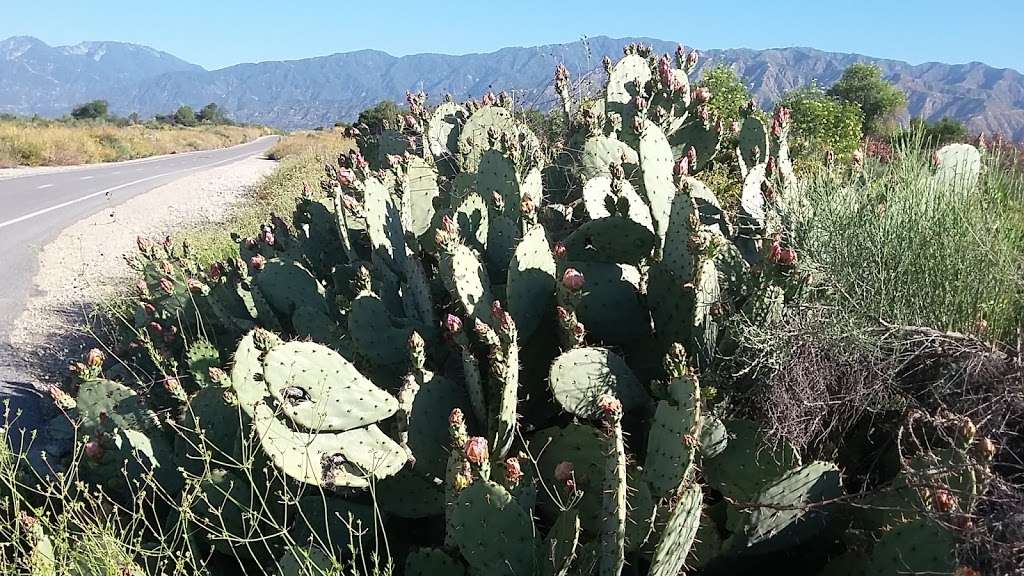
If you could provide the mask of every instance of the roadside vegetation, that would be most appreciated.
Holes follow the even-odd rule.
[[[730,68],[717,67],[688,89],[697,52],[649,59],[645,46],[630,46],[597,100],[577,100],[564,67],[555,74],[556,112],[509,111],[504,95],[429,108],[420,94],[365,110],[353,127],[290,134],[268,154],[282,163],[226,223],[169,239],[143,240],[130,260],[140,279],[112,314],[119,333],[73,365],[68,381],[51,391],[61,409],[50,430],[75,439],[56,476],[38,477],[25,456],[0,451],[0,566],[41,574],[244,573],[353,576],[503,574],[649,575],[766,573],[1024,575],[1024,393],[1024,179],[1019,148],[997,139],[963,145],[972,136],[955,121],[895,123],[906,100],[870,66],[856,64],[828,91],[812,85],[789,93],[772,112],[760,109]],[[648,76],[642,100],[630,83]],[[620,113],[637,117],[613,129]]]
[[[217,105],[211,104],[196,112],[186,105],[170,114],[143,121],[136,115],[126,118],[114,117],[109,114],[105,101],[94,101],[75,108],[68,117],[57,120],[0,116],[0,169],[24,166],[60,166],[129,160],[158,155],[222,148],[247,142],[273,132],[265,127],[242,125],[231,122]]]
[[[256,228],[266,220],[268,214],[285,215],[294,210],[296,200],[307,192],[315,194],[319,192],[319,183],[323,176],[324,165],[336,161],[339,156],[352,150],[356,143],[340,129],[295,132],[284,137],[266,153],[268,158],[282,162],[276,171],[250,193],[226,222],[185,232],[181,237],[193,247],[197,260],[204,265],[230,257],[239,247],[233,240],[229,232]]]

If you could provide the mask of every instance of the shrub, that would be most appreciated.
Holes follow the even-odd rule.
[[[103,100],[96,100],[80,105],[72,110],[71,115],[74,119],[81,120],[88,120],[103,119],[108,116],[109,108],[107,101]]]
[[[838,82],[828,90],[828,95],[841,101],[857,105],[863,113],[862,131],[866,134],[877,134],[882,131],[886,123],[892,120],[896,113],[907,105],[906,95],[896,87],[881,78],[881,69],[876,65],[865,63],[855,63],[847,68]]]
[[[838,155],[848,155],[859,147],[862,135],[863,114],[856,105],[839,101],[829,95],[815,84],[787,93],[780,104],[791,110],[794,134],[796,141],[794,147],[796,155],[804,157],[829,149]]]
[[[1024,317],[1020,294],[1024,279],[1024,181],[1019,172],[1004,170],[990,157],[976,187],[959,180],[945,182],[933,176],[932,151],[919,141],[896,145],[891,164],[869,164],[860,177],[847,179],[825,169],[808,179],[807,197],[814,209],[805,238],[807,254],[821,264],[837,282],[850,307],[891,322],[974,333],[982,337],[1011,342]]]

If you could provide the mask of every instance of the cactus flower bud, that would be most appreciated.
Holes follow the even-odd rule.
[[[488,443],[486,439],[482,437],[472,437],[467,442],[464,449],[464,455],[469,462],[479,465],[487,461],[489,457]]]
[[[266,263],[266,258],[259,254],[255,254],[257,255],[252,256],[249,263],[252,267],[257,270],[261,270],[265,267]]]
[[[675,50],[675,56],[677,65],[682,66],[685,64],[686,58],[686,53],[685,48],[683,44],[679,43]]]
[[[574,466],[572,462],[564,461],[557,464],[554,473],[555,479],[560,482],[565,482],[572,478],[574,470]]]
[[[90,460],[94,462],[100,461],[103,457],[105,451],[98,439],[93,438],[86,442],[83,447],[84,455]]]
[[[174,341],[177,336],[178,331],[177,327],[173,325],[163,331],[163,338],[165,342],[170,343]]]
[[[453,237],[458,234],[458,228],[453,219],[450,216],[446,215],[442,217],[442,229],[448,234]]]
[[[768,177],[772,177],[774,174],[777,167],[776,157],[770,156],[766,164],[765,169],[765,175]]]
[[[174,285],[173,280],[167,277],[163,277],[159,282],[160,288],[165,292],[169,294],[174,293]]]
[[[506,479],[509,484],[513,486],[517,486],[524,476],[520,464],[519,459],[515,457],[508,457],[505,462],[505,469]]]
[[[153,245],[152,241],[140,235],[136,237],[136,242],[138,250],[143,253],[147,253],[152,249]]]
[[[985,462],[990,462],[995,456],[997,452],[997,448],[994,442],[988,438],[983,438],[975,443],[975,449],[979,459]]]
[[[691,167],[696,166],[698,158],[696,148],[691,145],[687,152],[686,156],[689,163]]]
[[[342,168],[337,171],[337,178],[340,185],[346,188],[353,186],[357,179],[354,171],[348,168]]]
[[[217,383],[224,381],[227,377],[225,371],[218,367],[213,366],[208,368],[207,372],[207,376],[210,381]]]
[[[180,382],[176,377],[168,377],[163,382],[163,388],[173,396],[178,397],[183,397],[185,394]]]
[[[223,265],[219,262],[214,262],[210,264],[207,275],[210,279],[215,281],[219,280],[222,275],[224,270]]]
[[[457,316],[452,314],[448,314],[445,319],[444,326],[447,332],[452,335],[459,333],[462,329],[463,325],[462,320]]]
[[[57,385],[50,385],[49,392],[51,398],[57,407],[63,410],[70,410],[76,407],[76,401],[66,392]]]
[[[187,287],[190,292],[194,294],[201,294],[204,288],[204,284],[195,278],[188,278],[186,282]]]
[[[609,394],[603,394],[597,399],[598,409],[605,415],[609,416],[622,413],[622,404],[617,398]]]
[[[161,324],[157,322],[153,321],[148,324],[148,328],[155,334],[163,334],[163,328]]]
[[[678,177],[690,176],[690,161],[688,156],[682,156],[676,162],[673,167],[673,173]]]
[[[92,368],[100,368],[105,360],[105,354],[98,349],[94,348],[89,350],[86,356],[86,364]]]
[[[556,312],[560,321],[564,323],[568,322],[571,318],[571,314],[566,308],[561,306],[556,306]]]
[[[169,249],[172,247],[173,243],[172,237],[169,235],[165,236],[165,237],[163,241],[163,246],[165,249]]]
[[[561,258],[565,256],[567,250],[565,244],[561,242],[557,242],[554,247],[553,253],[556,258]]]
[[[940,512],[949,512],[956,506],[956,497],[947,490],[943,489],[938,489],[933,496],[933,505],[936,510]]]
[[[136,284],[136,290],[138,294],[143,297],[148,296],[149,292],[148,286],[145,281],[139,280]]]
[[[585,279],[583,274],[574,268],[567,268],[563,274],[562,281],[563,286],[567,289],[574,292],[582,289],[585,283]]]
[[[980,572],[968,566],[961,565],[954,571],[954,576],[982,576]]]
[[[576,489],[574,474],[574,466],[572,462],[566,461],[562,461],[555,467],[554,476],[557,482],[564,484],[572,490]]]
[[[697,64],[699,60],[699,52],[696,50],[692,50],[687,54],[686,59],[686,66],[687,70],[693,69]]]
[[[455,428],[460,428],[465,425],[465,419],[464,414],[462,410],[458,408],[454,408],[451,412],[449,416],[448,422],[450,427]]]
[[[151,304],[144,301],[141,305],[142,310],[146,316],[153,317],[156,313],[156,308]]]
[[[493,105],[497,103],[497,98],[492,91],[489,90],[483,97],[481,103],[484,106],[489,106]]]
[[[969,444],[974,440],[977,432],[977,427],[969,417],[963,417],[959,431],[962,438]]]
[[[694,90],[693,99],[697,101],[700,105],[706,103],[710,101],[712,95],[710,89],[702,86],[697,88]]]
[[[659,78],[663,86],[671,89],[673,86],[673,69],[668,55],[664,55],[659,60],[657,65],[658,69]]]

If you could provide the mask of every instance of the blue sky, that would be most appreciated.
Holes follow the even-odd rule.
[[[807,1],[775,0],[771,2],[695,0],[668,2],[521,0],[501,3],[434,0],[428,1],[264,0],[3,0],[0,36],[33,35],[51,44],[68,44],[86,40],[114,40],[146,44],[211,69],[242,62],[303,58],[366,48],[378,49],[397,55],[424,52],[459,53],[492,51],[501,47],[570,42],[585,36],[645,36],[678,41],[700,48],[804,46],[906,60],[915,63],[934,61],[960,63],[974,60],[1024,71],[1024,38],[1020,35],[1024,16],[1023,0],[924,1],[914,0]]]

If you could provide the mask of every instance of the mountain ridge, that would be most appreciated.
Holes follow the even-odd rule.
[[[520,101],[544,107],[554,102],[550,78],[555,65],[564,62],[576,78],[599,70],[602,57],[620,55],[623,45],[639,41],[652,45],[657,52],[671,52],[677,43],[649,38],[611,38],[599,36],[575,42],[528,47],[506,47],[490,52],[456,55],[429,53],[395,56],[371,48],[295,60],[242,63],[210,71],[145,46],[111,42],[83,43],[69,47],[51,47],[32,37],[15,37],[0,42],[0,76],[15,80],[0,87],[0,112],[51,115],[65,114],[73,105],[92,98],[107,98],[116,113],[164,114],[182,104],[198,106],[216,101],[238,120],[264,123],[286,129],[313,127],[352,119],[363,109],[383,99],[402,100],[407,90],[425,90],[435,99],[448,92],[460,99],[480,97],[487,89],[514,90]],[[828,52],[804,46],[763,49],[738,48],[703,50],[699,70],[718,63],[732,66],[762,105],[769,106],[787,91],[813,81],[827,87],[836,81],[846,67],[855,62],[878,63],[885,77],[908,93],[908,115],[936,120],[946,115],[965,122],[973,132],[1001,132],[1017,140],[1024,140],[1024,75],[1011,68],[995,68],[976,61],[960,64],[926,62],[918,64],[851,53]],[[24,69],[36,64],[25,56],[40,58],[55,72],[72,71],[63,77],[31,75]],[[53,53],[43,50],[77,49],[84,54],[64,54],[72,65],[42,58]],[[4,57],[18,41],[23,52],[15,58]],[[109,90],[112,78],[118,90]],[[593,73],[595,86],[602,81]]]

